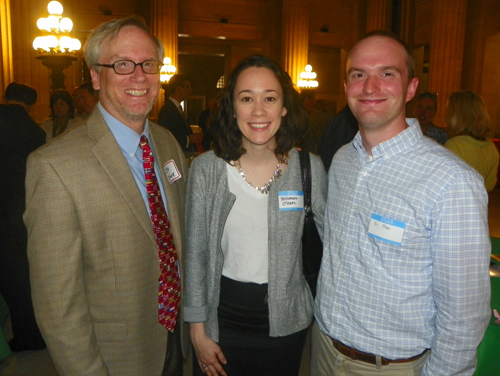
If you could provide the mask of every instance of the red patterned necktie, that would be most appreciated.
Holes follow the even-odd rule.
[[[180,283],[177,254],[174,243],[173,237],[170,231],[170,224],[166,213],[154,167],[154,158],[146,136],[141,136],[140,146],[143,151],[143,162],[149,207],[158,250],[160,265],[160,271],[158,301],[159,309],[158,316],[159,322],[169,330],[174,330],[178,315],[180,298]]]

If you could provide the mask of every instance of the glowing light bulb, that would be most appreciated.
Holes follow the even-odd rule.
[[[37,27],[41,30],[45,30],[50,31],[50,28],[48,22],[46,18],[39,18],[37,21]]]
[[[44,37],[36,37],[34,41],[33,42],[33,47],[35,50],[42,49],[43,49],[43,42],[42,38]]]
[[[81,42],[77,39],[72,37],[70,46],[69,51],[76,51],[80,50],[81,46]]]
[[[56,48],[58,45],[58,39],[54,36],[52,35],[51,35],[44,37],[45,39],[45,44],[46,48]]]
[[[47,18],[48,31],[49,30],[58,30],[59,28],[59,18],[56,16],[52,15]]]
[[[65,49],[69,50],[71,46],[72,40],[72,38],[67,36],[62,36],[59,41],[59,45],[62,53]]]
[[[56,15],[61,15],[63,12],[63,8],[62,4],[57,1],[50,1],[47,7],[49,14]]]
[[[59,28],[64,32],[69,32],[71,31],[73,27],[73,23],[71,19],[66,17],[63,17],[59,22]]]

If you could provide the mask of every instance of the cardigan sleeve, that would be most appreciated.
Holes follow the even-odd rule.
[[[187,322],[204,322],[208,320],[207,287],[207,268],[209,251],[208,246],[209,242],[206,223],[207,217],[206,209],[207,191],[207,185],[205,171],[203,164],[204,158],[196,158],[191,165],[186,194],[186,213],[185,218],[186,240],[186,247],[184,256],[185,262],[184,320]]]
[[[327,183],[327,177],[324,166],[320,158],[310,153],[311,165],[311,171],[312,177],[311,192],[312,208],[316,225],[321,238],[323,238],[324,231],[323,224],[323,220],[326,203]]]

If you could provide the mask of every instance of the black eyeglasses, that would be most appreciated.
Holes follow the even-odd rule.
[[[142,69],[145,74],[159,74],[163,63],[157,60],[147,60],[140,63],[136,63],[130,60],[120,60],[110,64],[101,64],[97,63],[96,66],[104,67],[108,68],[112,68],[116,74],[123,75],[133,74],[137,66],[141,66]]]

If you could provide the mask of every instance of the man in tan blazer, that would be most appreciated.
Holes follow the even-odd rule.
[[[85,54],[95,89],[100,91],[100,102],[91,114],[86,123],[30,155],[27,170],[27,207],[24,218],[29,231],[28,248],[33,298],[36,316],[59,375],[107,375],[132,376],[169,374],[167,354],[180,336],[182,317],[179,317],[173,335],[158,322],[159,257],[147,200],[141,149],[138,144],[142,135],[147,137],[155,158],[155,165],[179,260],[182,264],[184,201],[187,166],[181,149],[170,132],[146,119],[160,90],[159,72],[164,53],[161,43],[151,35],[141,19],[130,17],[125,19],[109,21],[97,28],[86,43]]]

